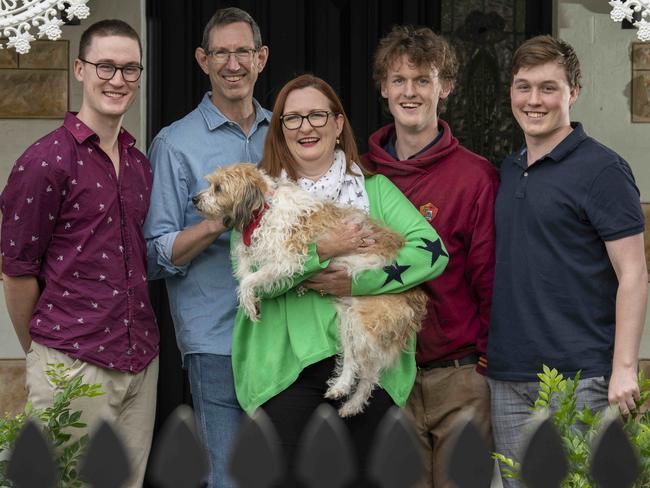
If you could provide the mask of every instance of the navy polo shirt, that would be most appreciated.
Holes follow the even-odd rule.
[[[501,167],[501,182],[495,204],[496,242],[496,263],[491,322],[487,355],[489,359],[488,376],[504,381],[536,381],[543,363],[571,377],[582,370],[582,377],[608,376],[611,372],[615,326],[615,302],[618,282],[605,248],[605,243],[644,232],[644,224],[639,195],[630,167],[620,156],[585,134],[580,123],[572,123],[573,131],[547,155],[528,167],[525,147],[506,158]]]

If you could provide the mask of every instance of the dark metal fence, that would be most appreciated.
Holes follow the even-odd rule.
[[[323,404],[314,414],[304,433],[304,446],[297,461],[297,471],[306,488],[346,488],[356,476],[357,467],[354,460],[352,445],[345,426],[331,407]],[[208,466],[204,451],[196,436],[192,412],[188,407],[179,407],[168,419],[153,448],[148,479],[158,488],[199,488]],[[378,429],[368,467],[369,475],[380,488],[407,488],[415,486],[424,471],[416,436],[409,421],[400,409],[395,408],[387,413]],[[241,488],[271,488],[282,479],[284,465],[273,426],[262,411],[244,421],[233,449],[230,465],[231,474]],[[639,462],[619,420],[608,421],[593,444],[590,471],[599,488],[627,488],[633,485],[639,474]],[[521,464],[521,474],[528,488],[559,488],[568,471],[569,463],[563,449],[562,439],[550,420],[541,421],[533,431]],[[50,447],[36,423],[30,422],[23,429],[14,446],[7,470],[8,478],[19,488],[51,488],[56,486],[57,474]],[[79,477],[93,488],[119,488],[129,476],[130,468],[121,442],[110,423],[102,423],[92,436],[80,466]],[[450,478],[458,488],[489,488],[493,472],[493,462],[487,446],[469,416],[457,426],[448,468]]]

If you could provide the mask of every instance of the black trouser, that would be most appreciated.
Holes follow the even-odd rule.
[[[335,357],[330,357],[305,368],[292,385],[265,403],[262,407],[269,416],[279,435],[284,457],[288,465],[287,478],[278,486],[284,488],[303,486],[296,479],[294,474],[297,453],[300,448],[300,440],[303,429],[318,406],[325,401],[337,409],[341,402],[328,400],[324,398],[328,380],[334,371]],[[394,403],[389,395],[382,389],[377,387],[363,413],[343,419],[349,430],[359,464],[361,478],[350,485],[355,488],[377,486],[366,480],[366,467],[373,445],[375,430],[385,414]]]

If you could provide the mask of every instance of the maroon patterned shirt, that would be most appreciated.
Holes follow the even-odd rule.
[[[63,126],[33,144],[16,162],[0,200],[3,216],[1,242],[3,272],[10,276],[36,276],[42,290],[30,322],[30,335],[39,344],[62,351],[72,357],[107,368],[136,373],[141,371],[158,355],[159,333],[149,300],[146,273],[146,248],[142,228],[149,204],[152,175],[150,164],[144,155],[134,147],[135,139],[122,128],[119,135],[120,164],[119,179],[109,157],[100,149],[98,136],[72,113],[67,113]]]

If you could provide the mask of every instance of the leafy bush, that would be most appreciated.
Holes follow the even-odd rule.
[[[78,441],[70,442],[71,436],[69,429],[85,428],[86,424],[80,421],[82,411],[76,411],[72,412],[70,407],[72,400],[83,397],[95,397],[102,394],[101,385],[95,384],[90,385],[83,383],[83,375],[69,380],[70,369],[61,364],[48,364],[47,375],[56,386],[53,404],[44,410],[36,409],[28,402],[23,412],[12,418],[0,418],[0,487],[12,487],[11,483],[5,476],[8,463],[7,454],[27,420],[34,419],[41,423],[43,427],[43,432],[54,448],[55,456],[55,462],[59,471],[59,477],[58,488],[77,488],[83,486],[77,475],[77,464],[80,458],[84,447],[88,441],[88,434],[83,435]]]
[[[569,465],[569,474],[562,484],[562,488],[591,488],[596,486],[589,475],[589,463],[592,444],[603,418],[600,412],[593,413],[587,406],[580,412],[576,406],[576,391],[580,377],[580,372],[572,379],[566,379],[559,372],[544,365],[543,372],[538,374],[540,380],[538,395],[533,408],[533,415],[548,411],[552,412],[551,417],[562,438]],[[650,488],[650,411],[642,414],[638,408],[624,419],[624,429],[632,444],[638,452],[640,465],[640,476],[635,486],[639,488]],[[494,453],[493,456],[500,464],[502,475],[507,478],[520,478],[520,463],[499,453]],[[646,379],[642,370],[637,377],[641,395],[636,407],[643,405],[650,396],[650,379]]]

